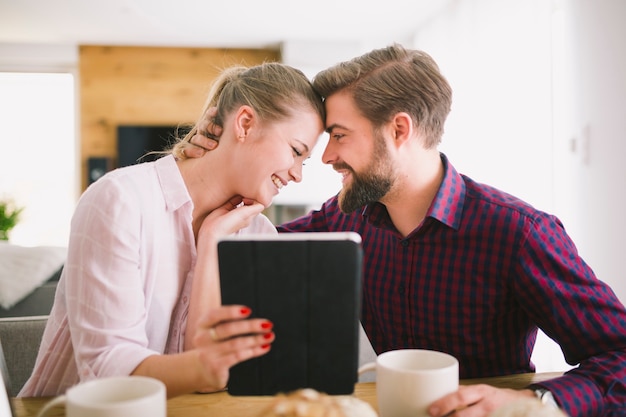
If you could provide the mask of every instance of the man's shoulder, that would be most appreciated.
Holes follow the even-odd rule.
[[[493,214],[501,213],[504,214],[512,211],[527,218],[537,218],[547,214],[519,197],[488,184],[478,182],[465,175],[461,174],[466,186],[466,208],[473,208],[477,210],[488,210]]]

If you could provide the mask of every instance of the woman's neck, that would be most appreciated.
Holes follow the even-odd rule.
[[[212,211],[223,204],[228,200],[233,197],[234,192],[231,188],[228,178],[227,172],[222,165],[220,158],[216,158],[218,152],[214,151],[215,155],[209,153],[200,158],[182,160],[177,162],[182,177],[193,204],[192,219],[192,224],[196,237],[200,226],[205,217]]]

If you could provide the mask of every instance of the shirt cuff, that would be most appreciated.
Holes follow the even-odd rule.
[[[587,377],[577,374],[567,374],[558,378],[531,385],[531,389],[539,387],[547,389],[552,393],[559,407],[571,417],[582,417],[594,415],[602,415],[603,404],[602,399],[602,395],[596,384]]]

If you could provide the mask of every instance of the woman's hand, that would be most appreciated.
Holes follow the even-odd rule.
[[[222,131],[222,127],[214,123],[214,119],[217,113],[217,108],[212,107],[205,112],[203,120],[198,124],[198,131],[191,139],[189,144],[183,149],[184,155],[188,158],[195,158],[202,157],[207,152],[217,148]]]
[[[496,388],[490,385],[478,384],[476,385],[462,386],[455,392],[447,395],[433,403],[428,409],[429,414],[434,417],[452,416],[457,417],[487,417],[491,412],[504,405],[523,398],[535,398],[533,392],[529,390],[517,390]]]
[[[276,339],[272,330],[273,324],[266,319],[250,318],[251,310],[244,306],[223,306],[209,311],[207,317],[201,322],[194,338],[194,343],[206,381],[205,392],[223,389],[228,381],[230,368],[240,362],[266,354],[270,349],[271,343]]]
[[[228,381],[230,368],[238,363],[267,353],[276,337],[272,330],[273,325],[268,319],[250,318],[251,310],[241,304],[207,309],[205,314],[195,325],[194,346],[181,353],[173,354],[152,354],[141,361],[130,374],[153,377],[166,383],[168,398],[192,392],[210,392],[224,389]]]
[[[209,311],[221,305],[217,245],[220,238],[234,233],[250,224],[253,220],[264,208],[262,204],[236,196],[211,212],[203,219],[197,233],[197,257],[189,303],[188,315],[184,340],[184,350],[190,350],[195,348],[195,336]]]
[[[250,225],[253,219],[263,211],[265,207],[260,203],[253,200],[244,198],[240,196],[234,196],[228,201],[208,214],[202,222],[198,235],[198,251],[202,251],[201,242],[204,243],[214,244],[221,237],[233,234],[239,230]]]

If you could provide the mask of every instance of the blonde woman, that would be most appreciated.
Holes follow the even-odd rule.
[[[21,391],[19,396],[48,396],[60,394],[74,384],[96,378],[118,375],[143,375],[158,378],[166,384],[169,397],[191,392],[223,389],[227,382],[230,367],[239,362],[268,353],[274,338],[271,322],[262,318],[250,319],[251,310],[245,306],[221,306],[215,241],[226,234],[258,232],[276,233],[275,227],[260,213],[287,182],[301,180],[303,161],[309,156],[323,129],[323,103],[301,71],[276,63],[267,63],[250,68],[234,67],[226,70],[215,83],[202,114],[210,107],[217,107],[220,123],[223,127],[219,149],[195,159],[185,158],[185,148],[192,136],[203,133],[201,121],[165,156],[155,161],[122,168],[109,173],[90,186],[81,197],[72,220],[67,259],[33,373]]]

